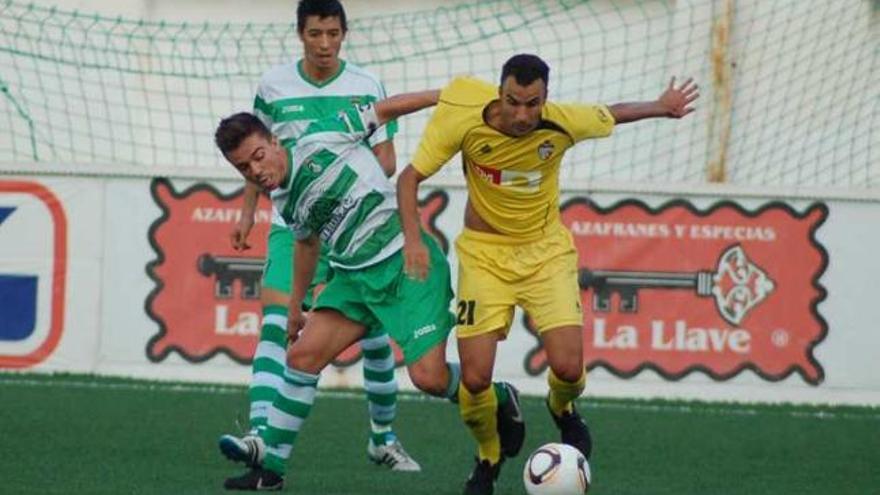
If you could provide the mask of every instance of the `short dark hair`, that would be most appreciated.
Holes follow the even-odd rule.
[[[538,56],[531,54],[518,54],[513,56],[505,62],[502,68],[501,79],[501,85],[509,76],[513,76],[518,84],[525,86],[532,84],[535,80],[540,79],[547,85],[549,81],[549,66]]]
[[[264,137],[268,140],[271,140],[272,134],[263,122],[252,113],[244,112],[240,112],[223,119],[221,121],[215,132],[214,139],[216,145],[224,155],[224,156],[238,148],[244,140],[255,133]]]
[[[304,31],[308,16],[317,16],[321,19],[329,17],[338,17],[343,33],[347,32],[347,23],[345,11],[341,3],[337,0],[300,0],[297,9],[297,30],[300,34]]]

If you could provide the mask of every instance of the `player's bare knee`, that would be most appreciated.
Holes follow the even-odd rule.
[[[577,360],[571,360],[570,362],[562,363],[555,366],[550,366],[555,376],[563,381],[572,383],[579,380],[583,372],[583,366],[581,361]]]
[[[449,378],[449,371],[445,357],[445,352],[442,346],[438,346],[422,356],[418,360],[408,365],[408,372],[411,380],[416,387],[420,390],[431,395],[441,397],[445,396],[447,390]]]
[[[443,396],[447,387],[447,378],[444,374],[434,372],[430,368],[422,366],[412,366],[409,371],[410,378],[414,385],[420,390],[434,396]]]
[[[488,373],[481,371],[466,370],[462,369],[462,385],[472,394],[476,394],[486,390],[492,385],[492,379],[491,372]]]

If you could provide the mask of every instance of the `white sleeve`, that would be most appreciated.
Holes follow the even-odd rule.
[[[262,123],[271,131],[274,122],[270,107],[265,98],[265,91],[262,79],[257,88],[253,105],[253,112]]]
[[[393,135],[392,126],[395,130],[397,125],[396,121],[392,121],[380,127],[368,138],[368,142],[371,147],[386,141],[392,139]],[[378,102],[379,101],[386,99],[387,95],[383,85],[378,84],[378,89],[376,97]]]
[[[340,111],[338,115],[338,119],[342,124],[345,134],[349,140],[355,142],[369,139],[376,131],[380,127],[373,103],[367,103],[365,104],[358,104],[353,107]]]
[[[364,105],[356,105],[357,112],[367,136],[370,140],[371,144],[378,144],[381,140],[374,143],[372,142],[372,138],[376,136],[379,132],[384,132],[384,127],[380,125],[378,117],[376,113],[374,104],[369,103]]]

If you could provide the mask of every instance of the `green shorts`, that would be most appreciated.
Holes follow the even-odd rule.
[[[267,252],[262,281],[262,286],[287,294],[291,294],[292,286],[293,260],[295,239],[291,231],[282,226],[272,225],[267,240]],[[332,277],[333,272],[327,260],[327,249],[322,245],[322,251],[316,269],[315,276],[310,286],[304,301],[305,310],[312,306],[313,300],[313,292],[316,287],[325,283]]]
[[[447,337],[454,325],[454,318],[449,308],[453,296],[448,261],[432,237],[422,232],[422,238],[429,251],[430,267],[428,277],[422,281],[411,279],[404,274],[402,250],[375,265],[355,270],[335,269],[334,274],[315,302],[314,309],[327,308],[337,310],[348,318],[363,324],[368,328],[384,328],[402,350],[406,364],[412,364],[437,345],[445,345]]]

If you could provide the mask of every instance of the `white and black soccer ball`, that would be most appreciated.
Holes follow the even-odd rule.
[[[583,495],[589,490],[591,476],[589,464],[579,450],[569,445],[558,443],[551,443],[542,446],[534,451],[529,457],[525,465],[523,475],[525,488],[529,495]]]

